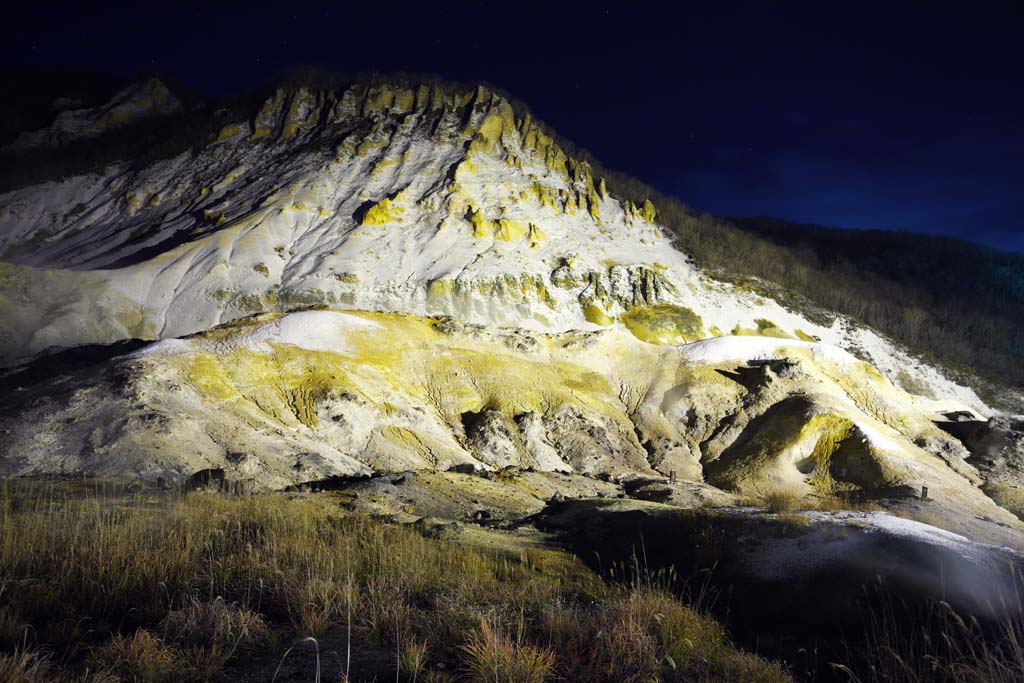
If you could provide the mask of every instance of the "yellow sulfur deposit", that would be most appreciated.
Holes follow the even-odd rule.
[[[755,319],[756,328],[745,328],[738,324],[733,329],[730,333],[736,336],[760,336],[787,339],[795,338],[776,325],[772,321],[765,319]]]
[[[530,247],[534,249],[538,248],[547,240],[547,236],[543,233],[539,227],[530,222],[529,227],[528,239]]]
[[[810,474],[810,483],[818,492],[831,493],[835,488],[836,484],[831,474],[832,460],[833,456],[840,448],[845,440],[848,439],[853,429],[853,423],[848,419],[829,414],[820,414],[812,417],[805,425],[801,433],[801,438],[816,438],[814,448],[806,460],[797,465]]]
[[[526,237],[531,231],[531,224],[526,222],[517,220],[503,218],[498,220],[498,228],[494,235],[495,239],[502,241],[517,241]]]
[[[702,319],[688,308],[671,304],[655,304],[647,306],[634,306],[621,316],[621,321],[637,338],[650,343],[664,345],[679,345],[698,340],[705,336]]]
[[[474,229],[474,237],[479,239],[491,237],[494,237],[497,227],[495,223],[485,217],[480,209],[475,209],[471,207],[467,213],[467,218]]]
[[[648,198],[644,203],[640,210],[640,214],[646,221],[651,222],[655,220],[657,213],[653,204],[652,204]]]
[[[603,326],[607,326],[614,323],[615,319],[611,317],[602,309],[600,305],[595,302],[588,302],[583,308],[584,318],[589,322]]]
[[[217,137],[217,141],[222,141],[233,137],[241,133],[242,128],[238,125],[227,125],[222,128]]]
[[[403,208],[395,205],[393,200],[386,198],[369,208],[363,217],[362,222],[363,225],[383,225],[398,220],[404,212]]]

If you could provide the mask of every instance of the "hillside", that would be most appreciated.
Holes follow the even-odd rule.
[[[839,313],[876,330],[939,365],[1004,409],[1019,413],[1021,407],[1021,348],[1019,320],[1024,293],[1024,266],[1020,257],[949,239],[879,231],[847,231],[786,223],[770,219],[726,221],[694,213],[674,198],[663,196],[642,182],[603,167],[599,161],[537,120],[532,122],[572,158],[585,162],[595,177],[603,178],[613,195],[639,206],[653,199],[660,221],[675,238],[681,250],[714,277],[761,290],[813,317]],[[179,83],[170,87],[185,106],[154,120],[129,121],[111,134],[64,141],[58,148],[18,148],[12,141],[17,131],[53,124],[53,101],[97,105],[117,91],[114,80],[75,74],[73,78],[58,72],[6,73],[3,79],[22,94],[3,134],[9,146],[0,152],[0,190],[93,170],[121,160],[136,169],[202,147],[228,125],[254,111],[273,89],[217,100],[203,98]],[[344,89],[349,83],[338,77],[314,71],[298,71],[281,82],[290,88]],[[411,88],[422,82],[442,90],[455,87],[434,78],[369,76],[362,82],[404,84]],[[504,93],[500,94],[518,117],[529,116],[529,107]],[[913,391],[927,388],[907,376],[897,380]]]
[[[998,379],[1018,389],[1024,384],[1021,361],[1024,357],[1024,329],[1018,322],[1024,318],[1024,255],[1006,253],[953,238],[874,230],[854,231],[788,223],[771,219],[734,220],[735,225],[798,256],[803,263],[833,284],[823,292],[794,276],[789,284],[827,308],[848,313],[939,360]]]
[[[355,80],[302,73],[251,96],[213,102],[155,77],[109,87],[102,96],[59,101],[47,116],[35,98],[34,129],[7,136],[0,203],[0,477],[105,480],[159,497],[165,509],[196,488],[273,500],[326,491],[349,512],[475,543],[563,547],[609,579],[658,575],[672,591],[706,580],[743,603],[723,605],[722,619],[735,612],[741,646],[756,648],[782,611],[798,610],[807,630],[771,644],[768,653],[827,681],[828,660],[806,661],[818,637],[835,649],[856,613],[849,597],[877,574],[891,577],[912,610],[942,595],[950,608],[984,620],[1008,616],[990,606],[993,593],[1011,589],[1024,543],[1024,423],[1004,411],[1015,406],[1013,373],[993,381],[1019,292],[1002,280],[998,292],[981,284],[1004,266],[1012,281],[1016,260],[980,250],[954,268],[948,282],[901,257],[899,236],[877,236],[885,257],[827,231],[783,231],[698,216],[636,181],[611,173],[536,120],[525,106],[492,87],[404,77]],[[989,347],[947,343],[947,336],[977,332],[980,318],[990,320]],[[953,248],[918,249],[923,263],[953,266]],[[675,666],[655,656],[657,676],[673,681]],[[904,329],[906,310],[917,310],[917,327]],[[974,296],[993,314],[968,309]]]
[[[737,231],[711,236],[675,203],[618,197],[643,188],[612,175],[610,182],[588,162],[575,159],[522,105],[491,89],[408,80],[345,84],[306,74],[272,90],[247,116],[170,90],[156,78],[129,85],[100,106],[61,113],[46,128],[18,136],[19,143],[6,149],[32,167],[32,159],[93,160],[93,171],[20,187],[0,196],[2,274],[0,352],[14,366],[54,349],[205,334],[221,340],[212,348],[219,356],[251,343],[234,339],[246,326],[213,327],[255,315],[280,314],[311,307],[387,312],[478,327],[481,339],[518,338],[523,349],[576,330],[585,339],[613,338],[625,357],[632,342],[672,346],[726,335],[730,360],[760,362],[803,344],[837,345],[878,368],[889,382],[934,401],[907,396],[903,401],[937,417],[953,411],[986,418],[992,408],[947,371],[902,349],[855,318],[792,304],[804,293],[779,281],[748,285],[757,268],[735,283],[723,280],[707,248]],[[687,428],[633,425],[623,453],[648,441],[647,465],[665,461],[675,444],[695,439],[691,415]],[[169,155],[99,158],[82,153],[99,144],[111,153],[129,154],[140,130],[190,144]],[[322,332],[301,332],[291,344],[313,351],[339,352],[332,322]],[[464,439],[456,414],[495,403],[480,393],[458,409],[436,407],[444,430]],[[616,389],[606,361],[599,373],[628,424],[638,409],[625,395],[649,389]],[[897,430],[918,449],[923,437],[875,407],[865,413]],[[758,249],[738,244],[731,263],[760,258]],[[308,408],[291,407],[292,414],[314,411],[327,388],[317,385]],[[706,467],[714,457],[699,439],[692,458]],[[38,471],[41,462],[20,454],[16,471]],[[557,411],[566,399],[546,400],[538,416]],[[527,410],[504,399],[506,420]],[[8,380],[18,387],[39,372],[15,373]],[[205,141],[192,124],[202,119],[210,130]],[[808,273],[825,268],[816,257],[805,266]],[[679,467],[701,479],[700,464]],[[345,457],[366,463],[366,455],[349,451]],[[660,447],[651,433],[671,434]],[[805,422],[823,410],[806,408]],[[75,438],[55,427],[57,440]],[[377,389],[363,394],[380,402]]]
[[[948,237],[878,230],[846,230],[788,222],[771,218],[727,219],[695,212],[675,198],[663,195],[641,181],[604,168],[584,149],[573,153],[591,161],[616,195],[636,201],[651,199],[659,208],[659,220],[673,233],[679,248],[714,277],[762,291],[812,316],[829,316],[837,312],[876,330],[944,368],[1012,414],[1024,410],[1024,364],[1024,333],[1019,322],[1024,314],[1024,257]],[[904,388],[920,390],[910,380]]]

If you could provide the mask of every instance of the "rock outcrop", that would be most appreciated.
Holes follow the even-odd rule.
[[[993,414],[977,394],[873,332],[839,316],[824,325],[759,294],[710,278],[672,245],[651,202],[619,201],[587,164],[569,157],[541,124],[490,89],[356,84],[344,89],[280,88],[251,112],[176,157],[146,164],[126,164],[0,194],[0,349],[9,389],[0,400],[0,474],[80,474],[184,480],[202,470],[266,489],[385,472],[449,470],[500,473],[504,467],[634,484],[647,500],[680,498],[676,480],[718,491],[715,496],[880,497],[927,489],[950,506],[1013,525],[1017,521],[985,494],[1008,506],[1021,479],[1016,456],[993,455],[986,439],[935,425],[953,411],[979,423]],[[22,145],[54,145],[179,111],[180,103],[156,80],[125,90],[102,108],[67,115]],[[102,346],[131,339],[155,342],[134,353],[39,381],[40,354],[85,344]],[[922,398],[897,389],[895,378],[942,398]],[[16,369],[36,356],[29,372]]]
[[[467,326],[453,321],[396,314],[311,310],[283,315],[266,314],[238,321],[186,339],[158,342],[104,364],[8,393],[0,408],[5,441],[0,473],[7,475],[84,473],[122,478],[181,479],[202,470],[223,471],[231,481],[255,480],[262,487],[277,488],[341,476],[365,476],[376,472],[441,471],[468,466],[470,471],[530,470],[564,472],[625,482],[641,477],[704,482],[733,493],[757,498],[783,490],[799,497],[846,496],[877,497],[928,486],[932,498],[1006,522],[1013,519],[982,493],[979,472],[965,461],[948,461],[959,443],[935,424],[946,404],[905,394],[867,364],[831,346],[794,340],[727,336],[678,347],[648,344],[621,328],[552,334]]]
[[[171,116],[183,112],[183,105],[160,80],[152,78],[132,85],[118,92],[106,103],[96,108],[76,109],[65,109],[58,112],[54,121],[47,127],[36,131],[23,133],[5,149],[11,152],[29,152],[33,150],[58,148],[77,141],[100,136],[139,122]]]
[[[957,438],[969,452],[968,461],[982,473],[985,481],[983,488],[995,501],[1024,520],[1024,417],[997,416],[985,421],[973,420],[971,415],[962,413],[950,413],[938,425]]]
[[[357,84],[339,91],[309,88],[278,89],[246,118],[227,125],[207,141],[174,158],[145,165],[116,164],[100,172],[27,187],[0,195],[0,357],[9,365],[51,348],[129,339],[165,339],[198,332],[227,321],[265,311],[286,312],[306,305],[448,316],[473,324],[506,325],[553,332],[623,324],[647,341],[676,344],[730,332],[817,339],[857,351],[886,373],[989,413],[976,395],[872,332],[839,317],[831,325],[818,324],[759,295],[706,277],[672,246],[650,201],[639,206],[615,199],[587,164],[571,159],[540,124],[488,88],[399,87]],[[144,82],[89,116],[98,120],[127,121],[137,112],[164,112],[176,109],[160,82]]]

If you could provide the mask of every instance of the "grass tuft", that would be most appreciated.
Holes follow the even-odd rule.
[[[872,587],[871,592],[880,598],[879,605],[865,614],[865,644],[860,651],[847,653],[846,661],[832,664],[838,679],[850,683],[977,683],[1015,683],[1024,680],[1024,592],[1019,589],[1014,596],[1000,595],[994,601],[1006,616],[993,623],[982,624],[977,619],[964,619],[945,601],[932,602],[924,613],[915,616],[909,628],[901,604],[883,585]]]
[[[801,496],[792,491],[780,488],[771,491],[763,495],[761,502],[769,511],[776,513],[785,513],[792,512],[803,507],[807,507]]]
[[[47,659],[37,653],[16,649],[11,654],[0,655],[0,680],[4,683],[47,683],[49,680]]]
[[[90,657],[90,662],[96,669],[116,675],[119,679],[149,683],[160,683],[176,681],[185,662],[183,654],[167,646],[153,633],[140,628],[131,635],[115,635],[107,642],[93,651]]]
[[[304,500],[276,494],[234,499],[205,492],[178,496],[104,491],[88,484],[6,482],[0,485],[0,646],[4,667],[17,672],[0,681],[124,680],[152,683],[224,680],[262,654],[287,667],[312,656],[309,648],[292,644],[343,640],[342,680],[361,652],[391,652],[390,670],[351,671],[352,680],[457,681],[714,681],[786,681],[778,665],[734,649],[716,622],[684,605],[675,594],[653,585],[607,583],[570,554],[540,547],[516,552],[423,536],[413,528],[382,523],[345,511],[328,493]],[[63,653],[49,666],[45,652]]]
[[[554,672],[555,658],[554,654],[550,649],[536,647],[524,642],[522,624],[516,637],[512,638],[485,620],[481,620],[479,633],[472,637],[463,648],[466,660],[465,667],[470,681],[474,683],[542,683],[550,678]]]

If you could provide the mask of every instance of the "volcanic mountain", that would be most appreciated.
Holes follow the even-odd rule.
[[[518,513],[534,512],[552,491],[634,482],[661,499],[730,502],[782,493],[802,499],[916,497],[924,485],[941,505],[1014,528],[1022,512],[1020,428],[947,372],[852,318],[783,305],[763,289],[717,279],[681,251],[654,203],[619,198],[592,165],[567,153],[553,132],[496,89],[403,80],[332,85],[282,84],[253,107],[196,105],[155,79],[133,84],[96,107],[66,108],[40,130],[24,132],[4,150],[4,160],[30,168],[36,159],[66,160],[102,145],[125,153],[65,172],[39,173],[0,194],[0,353],[7,368],[0,408],[0,474],[76,474],[183,481],[203,471],[259,489],[410,471],[436,477],[446,472],[527,472],[538,481],[513,487]],[[148,154],[197,120],[188,144],[165,154]]]

